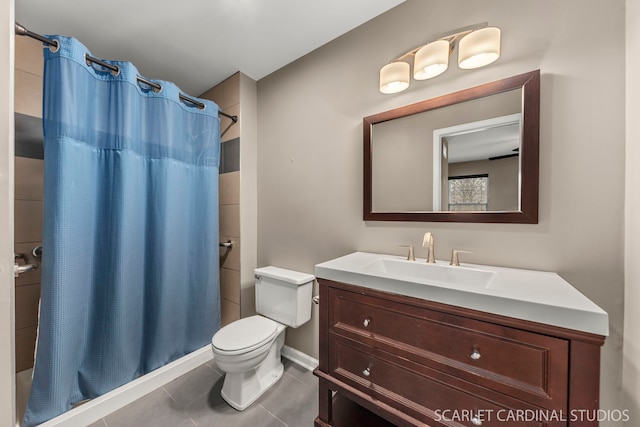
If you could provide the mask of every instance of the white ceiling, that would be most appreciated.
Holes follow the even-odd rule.
[[[520,136],[521,130],[520,123],[501,125],[469,131],[455,135],[446,136],[448,144],[448,163],[466,162],[480,160],[486,160],[495,157],[511,155],[517,154],[520,144]]]
[[[258,80],[404,1],[398,0],[177,0],[160,2],[151,0],[111,0],[107,1],[87,0],[16,0],[16,21],[32,31],[41,34],[58,34],[78,38],[97,58],[132,61],[145,78],[173,81],[187,94],[197,96],[236,72],[241,71],[253,79]]]

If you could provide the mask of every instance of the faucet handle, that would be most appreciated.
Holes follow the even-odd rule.
[[[408,251],[407,260],[411,261],[415,261],[416,260],[414,254],[414,246],[412,245],[400,245],[398,246],[408,248]]]
[[[459,254],[462,253],[472,253],[474,252],[463,250],[459,250],[453,249],[452,252],[451,256],[450,265],[456,266],[460,266],[459,258]]]

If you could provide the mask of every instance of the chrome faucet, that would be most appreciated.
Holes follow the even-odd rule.
[[[426,262],[429,263],[435,263],[435,247],[434,238],[431,232],[428,232],[424,234],[423,242],[422,246],[428,248],[427,253],[427,257]]]

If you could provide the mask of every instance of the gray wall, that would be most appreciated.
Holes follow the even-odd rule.
[[[400,244],[420,245],[424,231],[434,232],[437,259],[447,259],[452,248],[472,250],[468,262],[555,271],[610,314],[610,334],[602,353],[601,406],[608,409],[621,408],[621,359],[623,303],[623,261],[625,110],[625,0],[540,0],[534,1],[486,0],[410,0],[258,82],[258,266],[273,265],[312,273],[317,263],[358,250],[401,254]],[[382,111],[536,69],[541,69],[540,198],[540,222],[534,225],[362,222],[362,117]],[[378,69],[392,58],[444,32],[485,21],[502,28],[502,58],[490,66],[476,70],[459,70],[454,62],[447,72],[431,81],[413,81],[409,90],[392,96],[378,93]],[[317,307],[311,322],[296,330],[289,330],[287,344],[317,357]]]
[[[0,246],[0,425],[13,425],[15,421],[16,408],[15,401],[15,348],[14,335],[15,321],[13,264],[14,238],[13,224],[14,196],[13,164],[14,148],[14,27],[14,2],[10,0],[0,3],[0,12],[5,18],[0,23],[0,188]]]
[[[632,411],[632,417],[636,424],[640,417],[640,347],[640,311],[637,306],[640,301],[640,265],[637,261],[640,257],[640,192],[637,187],[640,181],[640,125],[637,119],[640,115],[640,81],[637,76],[640,75],[640,59],[637,54],[640,49],[640,28],[637,24],[640,20],[640,3],[635,0],[626,0],[626,21],[626,60],[626,160],[625,235],[625,303],[623,377],[624,406]]]

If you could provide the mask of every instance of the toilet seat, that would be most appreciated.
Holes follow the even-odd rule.
[[[271,342],[278,332],[278,323],[263,316],[256,315],[235,321],[221,328],[212,338],[212,343],[214,350],[220,354],[227,355],[235,355],[249,352]]]

